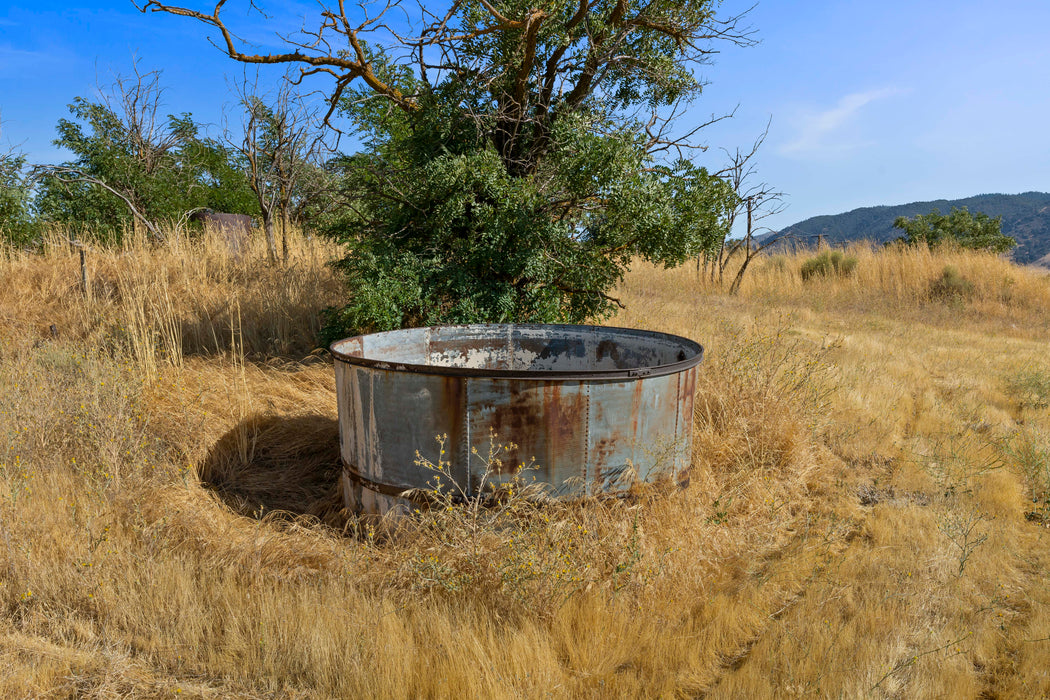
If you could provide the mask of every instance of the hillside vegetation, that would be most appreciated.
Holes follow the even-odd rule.
[[[1050,193],[1028,192],[1016,195],[996,194],[985,194],[957,200],[937,200],[890,206],[865,207],[839,214],[813,217],[783,229],[781,234],[789,234],[802,242],[814,245],[819,237],[826,243],[834,245],[864,240],[883,242],[897,239],[903,232],[894,228],[894,221],[898,216],[911,217],[927,214],[936,209],[947,215],[952,208],[966,208],[972,213],[981,212],[993,218],[1002,216],[1002,233],[1015,239],[1019,245],[1011,254],[1012,259],[1021,264],[1037,263],[1050,268]]]
[[[984,253],[855,247],[851,269],[800,277],[809,254],[757,260],[736,297],[702,282],[689,267],[669,271],[637,263],[620,290],[627,307],[613,323],[688,335],[707,348],[697,398],[692,479],[686,490],[639,487],[625,500],[544,507],[513,500],[499,511],[437,510],[395,527],[359,520],[341,510],[333,479],[339,469],[333,367],[313,346],[320,309],[339,302],[340,287],[326,243],[295,237],[287,266],[267,266],[262,243],[235,259],[220,245],[173,235],[159,247],[128,239],[122,249],[87,251],[87,290],[81,290],[79,253],[55,235],[38,255],[8,249],[0,259],[0,696],[7,697],[712,697],[1036,697],[1050,695],[1050,352],[1050,278]]]

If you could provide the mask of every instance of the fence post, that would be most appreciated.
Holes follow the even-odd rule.
[[[79,249],[80,265],[80,283],[82,294],[87,295],[87,282],[86,259],[86,254],[83,246],[77,242],[77,245]]]

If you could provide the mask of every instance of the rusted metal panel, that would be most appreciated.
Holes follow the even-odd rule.
[[[409,503],[399,495],[412,488],[425,489],[435,474],[416,465],[417,456],[449,462],[455,481],[472,492],[481,484],[492,439],[507,446],[497,458],[503,467],[491,477],[496,481],[510,479],[520,464],[532,464],[528,476],[549,485],[553,496],[611,493],[629,486],[632,480],[687,479],[691,453],[692,410],[697,368],[704,351],[694,342],[675,336],[631,329],[585,326],[492,324],[409,329],[350,338],[334,344],[342,457],[345,465],[344,495],[350,508],[379,513]],[[446,436],[443,455],[438,452],[437,436]]]
[[[435,462],[439,459],[437,437],[447,434],[452,438],[465,433],[461,426],[465,419],[462,398],[462,379],[359,367],[337,361],[336,365],[341,451],[344,464],[353,466],[352,475],[374,486],[371,490],[379,490],[377,485],[386,486],[387,496],[409,489],[424,487],[434,474],[415,465],[418,453]],[[463,484],[466,480],[465,461],[457,448],[460,443],[450,438],[445,457],[453,465],[452,476]]]
[[[246,247],[252,228],[252,217],[247,215],[216,212],[209,210],[194,211],[190,216],[190,220],[201,222],[206,229],[211,229],[216,232],[222,237],[231,253],[238,254],[242,253]]]
[[[590,459],[588,480],[592,494],[626,487],[633,476],[639,479],[651,481],[664,474],[673,475],[678,464],[675,453],[691,445],[691,435],[676,430],[676,417],[679,399],[677,375],[666,375],[627,382],[596,385],[592,389],[592,403],[589,453]]]
[[[530,466],[527,476],[550,485],[555,494],[569,493],[573,484],[585,478],[587,438],[588,384],[579,380],[557,381],[532,381],[520,379],[474,378],[468,380],[467,421],[469,432],[466,439],[482,458],[473,455],[470,464],[470,485],[479,484],[487,468],[487,459],[493,439],[506,446],[497,457],[501,469],[492,477],[498,482],[511,478],[521,465]]]

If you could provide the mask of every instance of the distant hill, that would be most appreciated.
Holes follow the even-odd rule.
[[[815,244],[821,235],[829,245],[864,239],[885,242],[901,236],[904,232],[893,228],[893,221],[899,216],[911,217],[927,213],[936,207],[943,214],[948,214],[952,207],[967,207],[971,213],[982,212],[992,217],[1002,216],[1002,233],[1016,239],[1019,245],[1010,253],[1015,261],[1022,264],[1037,264],[1050,267],[1050,193],[1029,192],[1015,195],[985,194],[958,200],[938,200],[890,206],[867,207],[836,215],[824,215],[811,218],[785,228],[779,233],[792,235],[804,243]]]

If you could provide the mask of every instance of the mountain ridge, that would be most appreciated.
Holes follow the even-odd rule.
[[[905,204],[864,207],[837,214],[812,217],[782,229],[774,235],[781,237],[791,236],[804,243],[814,244],[821,240],[831,245],[842,244],[859,240],[869,240],[882,243],[897,239],[903,232],[893,227],[893,221],[899,216],[911,217],[928,213],[935,208],[945,215],[954,207],[966,207],[971,213],[982,212],[992,217],[1002,216],[1002,233],[1016,238],[1018,245],[1008,255],[1019,264],[1036,264],[1050,268],[1050,193],[1031,191],[1018,194],[981,194],[954,200],[943,199],[912,202]]]

